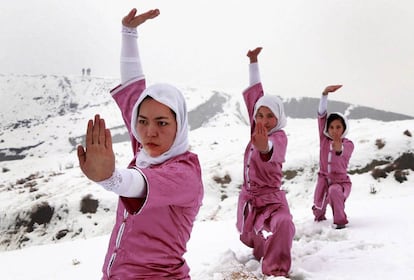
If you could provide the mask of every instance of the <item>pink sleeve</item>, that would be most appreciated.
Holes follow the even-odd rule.
[[[160,207],[171,205],[186,207],[192,207],[201,203],[203,191],[201,173],[201,169],[196,155],[187,152],[178,159],[174,159],[158,166],[141,169],[147,182],[147,195],[145,199],[133,199],[121,198],[124,203],[125,208],[131,213],[137,213],[144,209]]]
[[[284,131],[283,130],[279,130],[271,135],[269,139],[272,141],[273,147],[273,153],[270,160],[273,161],[277,161],[275,162],[281,163],[285,162],[286,151],[287,149],[287,144],[288,140],[286,135]]]
[[[112,96],[116,102],[121,111],[124,122],[129,132],[131,132],[131,117],[132,111],[136,102],[142,93],[145,89],[145,79],[138,79],[140,80],[135,80],[125,85],[119,86],[111,91]]]
[[[264,94],[261,82],[256,84],[248,88],[243,92],[243,96],[248,112],[250,123],[251,128],[251,132],[253,132],[254,128],[254,115],[253,117],[254,111],[254,107],[258,99],[264,95]]]
[[[136,102],[146,87],[145,83],[145,79],[139,79],[137,80],[132,80],[128,83],[124,85],[120,85],[112,90],[111,89],[111,93],[113,98],[116,102],[121,111],[124,122],[128,131],[131,142],[133,152],[134,156],[135,156],[139,146],[140,145],[133,135],[131,129],[131,121],[132,111]],[[134,160],[130,163],[134,162]]]
[[[348,163],[350,159],[354,149],[354,145],[352,141],[346,138],[344,138],[342,142],[343,148],[342,154],[341,155],[345,158],[347,163]]]
[[[319,115],[318,113],[318,121],[319,135],[321,141],[323,139],[327,136],[324,133],[327,118],[327,114],[326,111],[323,115]]]

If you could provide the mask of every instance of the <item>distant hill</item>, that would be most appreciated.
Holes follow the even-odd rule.
[[[375,109],[370,107],[354,105],[348,103],[329,100],[328,109],[329,112],[333,112],[336,111],[344,113],[348,116],[349,119],[361,119],[365,118],[389,122],[390,121],[405,120],[410,119],[414,119],[414,117],[402,114],[386,111]],[[287,115],[292,118],[314,118],[319,104],[319,98],[311,98],[305,97],[303,98],[295,98],[289,99],[284,101],[285,110]]]
[[[57,116],[63,116],[70,113],[75,113],[82,109],[102,106],[109,106],[115,113],[116,119],[118,110],[112,102],[109,91],[118,84],[118,79],[112,78],[45,75],[15,75],[11,74],[5,75],[0,74],[0,94],[2,102],[0,102],[0,130],[21,127],[29,127],[41,123],[50,118]],[[235,116],[235,121],[246,122],[244,110],[244,104],[241,104],[241,97],[222,91],[185,87],[182,90],[188,102],[190,129],[196,129],[224,115],[231,114]],[[351,119],[360,119],[365,118],[382,121],[390,121],[414,119],[414,117],[387,111],[335,101],[329,101],[328,111],[339,111],[344,113]],[[305,97],[284,99],[285,111],[289,118],[315,118],[319,99]],[[194,101],[195,97],[204,96],[200,100]]]
[[[224,113],[224,107],[229,107],[225,105],[234,103],[231,107],[234,114],[243,119],[240,107],[243,106],[232,100],[231,95],[223,92],[212,91],[209,99],[194,109],[189,112],[189,120],[191,129],[195,129],[206,123],[216,115]],[[380,110],[368,107],[355,105],[343,102],[333,101],[330,100],[328,106],[328,111],[331,112],[337,111],[345,114],[350,119],[364,119],[364,118],[387,122],[393,121],[414,119],[414,117],[402,114]],[[284,99],[285,112],[288,117],[297,119],[310,118],[315,118],[317,115],[317,109],[319,105],[319,98],[314,98],[304,97],[302,98],[294,98]]]

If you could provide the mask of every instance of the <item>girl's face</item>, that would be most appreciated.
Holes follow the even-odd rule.
[[[175,139],[177,130],[177,124],[175,116],[169,107],[149,97],[142,102],[139,109],[136,127],[137,132],[141,139],[143,147],[148,154],[152,157],[157,157],[164,153],[170,149]]]
[[[265,106],[261,106],[257,111],[255,118],[256,123],[262,123],[265,128],[269,131],[278,125],[278,120],[271,110],[267,107]]]
[[[328,133],[332,139],[339,139],[342,135],[344,131],[344,127],[341,121],[342,120],[336,119],[329,124],[328,131]]]

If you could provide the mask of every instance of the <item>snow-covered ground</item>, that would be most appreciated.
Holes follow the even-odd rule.
[[[11,103],[1,104],[0,153],[15,148],[23,147],[24,159],[0,161],[0,240],[0,278],[6,280],[29,279],[99,279],[110,232],[113,224],[117,197],[87,180],[80,172],[73,144],[81,140],[86,128],[86,121],[98,112],[107,120],[108,126],[122,134],[122,121],[116,107],[105,92],[114,81],[96,79],[92,82],[69,79],[62,84],[47,76],[42,80],[45,87],[59,88],[59,92],[52,91],[49,97],[39,96],[40,89],[20,90],[23,97],[7,97]],[[405,168],[406,180],[401,183],[394,178],[395,171],[388,172],[386,178],[373,179],[370,169],[362,171],[375,160],[384,162],[374,168],[384,169],[404,154],[413,156],[414,140],[406,131],[414,133],[414,120],[384,122],[366,119],[350,121],[349,137],[356,145],[349,169],[354,187],[345,206],[350,222],[347,228],[338,231],[331,227],[332,217],[328,209],[327,222],[314,223],[311,208],[318,164],[318,145],[317,124],[315,119],[288,119],[286,130],[289,141],[286,162],[283,169],[290,176],[283,179],[296,228],[292,252],[293,259],[291,279],[410,279],[414,273],[414,181],[413,170]],[[217,114],[202,126],[190,132],[191,149],[198,154],[202,165],[205,190],[205,197],[189,243],[186,258],[191,268],[191,275],[194,280],[245,279],[264,279],[258,263],[252,259],[251,250],[239,241],[235,225],[237,197],[242,180],[242,156],[249,137],[249,129],[245,121],[245,109],[234,92],[224,105],[222,113]],[[31,232],[27,230],[30,213],[42,203],[47,203],[54,211],[50,221],[44,224],[33,223]],[[213,91],[183,87],[190,111],[207,100]],[[127,141],[115,143],[118,164],[124,166],[129,162],[131,150]],[[100,202],[95,213],[83,213],[79,210],[81,199],[88,195]],[[54,102],[44,101],[56,96]],[[56,113],[57,107],[62,109],[60,114]],[[14,104],[15,100],[20,100],[21,104]],[[241,114],[236,113],[239,105]]]

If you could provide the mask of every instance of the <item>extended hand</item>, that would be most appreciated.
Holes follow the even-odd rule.
[[[267,152],[268,148],[268,132],[266,128],[264,127],[262,123],[258,122],[257,122],[255,127],[254,132],[251,139],[252,143],[255,147],[255,148],[261,152]]]
[[[150,10],[144,13],[137,15],[136,16],[137,10],[138,9],[133,8],[122,20],[122,24],[127,27],[134,28],[135,28],[145,22],[146,20],[156,18],[160,13],[161,12],[157,9]]]
[[[115,158],[112,147],[112,139],[110,131],[106,128],[104,119],[101,119],[99,115],[95,115],[95,119],[88,121],[86,136],[86,145],[85,149],[81,144],[77,149],[77,153],[81,170],[90,180],[97,182],[110,178],[115,168]]]
[[[258,61],[258,56],[262,49],[262,47],[258,47],[253,50],[249,50],[247,54],[248,58],[249,56],[250,62],[250,63],[254,63]]]
[[[335,135],[333,138],[333,148],[335,152],[341,152],[342,150],[342,138],[341,140],[340,136]]]
[[[341,85],[329,85],[331,86],[327,86],[323,92],[323,95],[327,95],[332,92],[334,92],[343,86]]]

